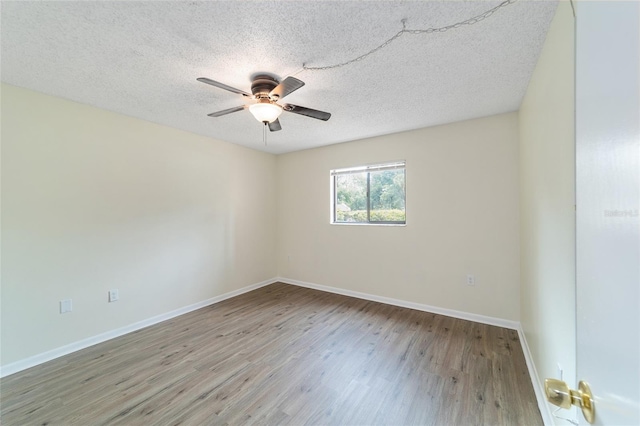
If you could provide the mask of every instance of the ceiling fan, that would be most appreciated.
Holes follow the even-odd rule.
[[[251,94],[216,81],[203,77],[197,78],[198,81],[241,95],[254,101],[254,103],[231,108],[208,114],[211,117],[217,117],[243,110],[248,108],[257,120],[268,126],[270,131],[278,131],[282,129],[278,118],[283,111],[286,111],[325,121],[331,117],[330,113],[291,104],[279,104],[276,102],[298,89],[306,84],[300,80],[293,77],[288,77],[279,82],[273,77],[266,75],[258,75],[253,80],[251,86]]]

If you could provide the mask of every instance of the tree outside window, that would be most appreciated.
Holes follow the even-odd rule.
[[[338,169],[331,172],[333,188],[333,223],[406,224],[405,201],[405,162],[371,166],[366,166],[347,169]]]

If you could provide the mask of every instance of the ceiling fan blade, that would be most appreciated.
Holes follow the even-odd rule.
[[[270,92],[269,96],[278,96],[279,100],[298,89],[305,85],[305,83],[293,77],[287,77]]]
[[[240,94],[244,96],[251,97],[252,95],[248,93],[241,90],[237,89],[216,81],[207,78],[201,77],[196,80],[219,88],[235,93]]]
[[[267,125],[269,126],[269,129],[272,132],[278,131],[282,129],[279,119],[277,119]]]
[[[331,117],[330,113],[308,108],[291,104],[283,104],[283,110],[286,111],[314,118],[321,120],[326,121]]]
[[[216,112],[208,114],[207,115],[211,117],[217,117],[235,112],[243,110],[248,107],[245,105],[241,106],[240,106],[223,110]]]

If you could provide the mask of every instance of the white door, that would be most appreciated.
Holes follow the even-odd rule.
[[[589,383],[595,402],[595,425],[640,425],[640,219],[639,215],[640,169],[640,98],[639,93],[640,63],[640,2],[634,1],[578,1],[576,13],[576,157],[577,241],[577,378]],[[587,424],[579,413],[580,424]]]

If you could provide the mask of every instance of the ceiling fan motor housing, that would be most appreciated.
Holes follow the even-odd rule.
[[[266,97],[268,98],[270,92],[280,83],[272,77],[265,75],[258,75],[253,81],[251,87],[252,94],[257,98]]]

